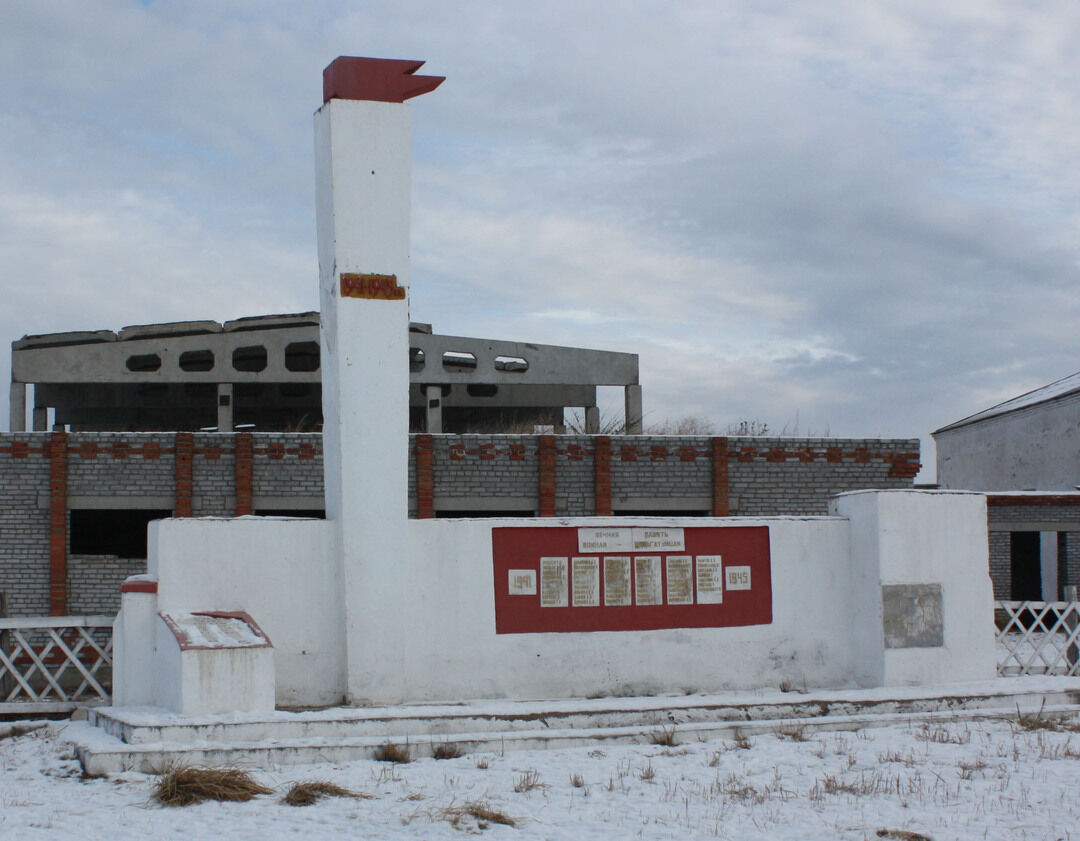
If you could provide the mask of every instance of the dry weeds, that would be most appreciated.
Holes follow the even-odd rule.
[[[273,790],[259,783],[248,773],[235,768],[178,767],[164,773],[152,791],[152,798],[165,806],[188,806],[209,800],[241,802],[248,801],[261,794],[270,794]]]
[[[1067,732],[1080,733],[1080,721],[1067,720],[1061,715],[1044,715],[1045,699],[1044,699],[1039,711],[1034,713],[1022,713],[1017,706],[1017,715],[1015,723],[1018,728],[1027,731],[1036,731],[1045,730],[1057,732]]]
[[[372,795],[355,792],[328,781],[307,781],[293,784],[281,801],[290,806],[306,806],[311,805],[324,798],[332,797],[372,799]]]
[[[920,833],[904,830],[879,829],[876,833],[877,838],[887,839],[890,841],[933,841],[930,837]]]
[[[944,726],[924,723],[915,734],[915,738],[932,743],[962,745],[970,743],[971,733],[967,729],[954,733]]]
[[[432,750],[432,755],[435,760],[446,760],[459,758],[465,754],[464,749],[459,745],[455,743],[441,743],[434,746]]]
[[[516,793],[526,793],[543,786],[539,772],[535,770],[529,770],[514,778],[514,784],[513,788]]]
[[[408,764],[411,760],[411,753],[408,745],[401,745],[390,742],[387,742],[376,748],[373,757],[376,761],[388,762],[400,764]]]
[[[8,725],[0,725],[0,740],[17,738],[48,727],[48,722],[41,722],[25,725],[16,724]]]
[[[475,821],[476,828],[485,829],[493,823],[509,826],[516,826],[516,820],[503,812],[482,801],[469,801],[460,806],[449,806],[439,812],[438,817],[449,822],[455,829],[469,830],[471,821]]]
[[[805,742],[809,740],[809,736],[805,725],[797,724],[790,724],[777,727],[774,731],[775,735],[779,738],[799,742]]]
[[[679,743],[676,737],[674,726],[667,728],[662,728],[658,731],[653,733],[650,737],[651,744],[668,747],[676,747]]]

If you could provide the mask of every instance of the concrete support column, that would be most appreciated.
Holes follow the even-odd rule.
[[[10,423],[9,428],[11,432],[24,432],[26,428],[26,384],[12,381],[10,388]]]
[[[642,433],[642,394],[641,385],[625,385],[624,392],[625,412],[624,416],[625,426],[625,434],[633,435]]]
[[[600,415],[599,408],[595,406],[587,406],[585,409],[585,434],[598,434],[600,430]]]
[[[48,408],[43,406],[35,406],[32,411],[32,427],[33,431],[48,431]]]
[[[439,434],[443,432],[442,419],[442,407],[441,403],[442,393],[441,385],[429,385],[424,387],[426,419],[425,430],[428,434]]]
[[[230,432],[234,431],[233,413],[233,385],[230,383],[219,383],[217,387],[217,428],[219,432]]]

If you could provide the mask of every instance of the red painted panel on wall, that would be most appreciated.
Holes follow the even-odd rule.
[[[758,625],[772,623],[772,605],[769,530],[767,526],[686,527],[620,526],[596,527],[496,527],[492,531],[496,633],[620,631]]]

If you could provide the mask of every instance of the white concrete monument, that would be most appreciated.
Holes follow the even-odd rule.
[[[874,490],[840,496],[827,517],[643,517],[451,519],[408,519],[408,320],[411,136],[408,98],[433,90],[443,79],[415,75],[419,62],[339,58],[324,73],[324,103],[315,116],[327,521],[289,518],[169,519],[150,524],[148,577],[128,581],[116,627],[116,703],[179,710],[264,710],[273,705],[388,704],[490,698],[532,699],[775,686],[783,682],[814,687],[869,686],[993,678],[993,602],[988,580],[985,499],[977,494]],[[212,666],[220,686],[198,675]]]
[[[412,129],[408,99],[435,89],[444,78],[413,75],[423,62],[339,57],[324,70],[324,104],[315,115],[316,196],[320,279],[326,513],[334,529],[333,551],[341,570],[346,619],[348,698],[364,697],[374,669],[373,660],[401,660],[406,632],[398,619],[405,593],[408,459],[408,354]]]

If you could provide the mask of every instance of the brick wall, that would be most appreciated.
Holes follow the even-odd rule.
[[[297,507],[323,508],[323,462],[321,436],[304,433],[267,433],[255,435],[253,443],[252,489],[257,508],[260,498],[280,498],[291,497],[304,504]]]
[[[70,555],[68,559],[67,594],[67,613],[71,615],[94,614],[113,614],[120,609],[120,586],[127,576],[147,573],[147,563],[146,559],[125,559],[114,556],[90,556]]]
[[[47,501],[50,480],[49,435],[40,433],[11,433],[0,435],[0,590],[7,593],[10,612],[14,615],[47,614],[49,605],[50,514],[47,504],[39,505],[39,496],[44,495],[43,504]]]
[[[195,433],[193,437],[192,478],[192,516],[230,516],[235,514],[236,497],[235,474],[235,434]]]
[[[1011,541],[1009,532],[991,531],[989,535],[990,572],[995,600],[1007,600],[1011,598]]]
[[[723,515],[824,514],[828,495],[850,489],[909,487],[918,467],[918,441],[716,438],[697,436],[624,436],[415,435],[410,437],[409,486],[411,516],[502,511],[557,516],[677,511]],[[0,590],[6,590],[14,614],[115,611],[117,585],[129,573],[143,571],[146,561],[105,556],[70,556],[66,513],[71,507],[172,509],[178,516],[230,516],[252,510],[309,510],[323,508],[322,437],[312,433],[0,433]]]
[[[435,505],[443,510],[468,510],[480,500],[490,500],[489,508],[495,510],[520,510],[527,513],[535,509],[539,483],[539,436],[457,435],[432,435],[432,487]],[[410,436],[410,448],[415,456],[417,436]]]
[[[1059,540],[1059,555],[1063,550],[1064,558],[1059,558],[1059,571],[1064,572],[1064,580],[1059,580],[1059,586],[1080,584],[1080,496],[1056,494],[988,495],[988,523],[990,543],[990,570],[996,599],[1009,599],[1011,583],[1011,554],[1010,531],[1054,531],[1065,535],[1064,545]]]

